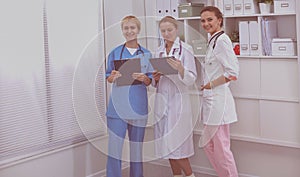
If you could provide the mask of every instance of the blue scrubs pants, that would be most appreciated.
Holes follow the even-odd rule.
[[[122,177],[122,171],[121,167],[122,159],[122,151],[124,140],[126,133],[127,128],[128,130],[128,135],[130,143],[130,177],[143,177],[142,151],[142,145],[144,137],[147,120],[130,120],[127,122],[121,119],[117,118],[111,118],[107,117],[107,122],[109,133],[108,155],[106,171],[106,177]]]

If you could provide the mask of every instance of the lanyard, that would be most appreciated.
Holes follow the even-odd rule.
[[[137,56],[139,52],[142,53],[143,57],[144,55],[144,54],[143,50],[142,50],[140,45],[138,43],[138,48],[136,52],[136,54]],[[125,47],[126,43],[124,43],[120,54],[120,59],[121,61],[122,57]]]

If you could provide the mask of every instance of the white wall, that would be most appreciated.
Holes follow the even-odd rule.
[[[105,165],[106,156],[102,153],[90,143],[86,142],[87,143],[81,143],[76,146],[58,150],[53,152],[46,153],[37,157],[33,157],[23,161],[1,169],[0,174],[1,177],[58,177],[83,177],[91,175],[95,173],[96,174],[94,177],[99,176],[104,173]]]

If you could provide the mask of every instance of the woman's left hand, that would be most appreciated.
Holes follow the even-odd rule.
[[[181,61],[175,58],[167,58],[168,65],[169,63],[170,65],[170,66],[178,71],[180,71],[184,69],[183,64],[182,66]]]
[[[174,58],[168,58],[167,61],[169,65],[173,68],[178,71],[182,79],[184,76],[184,68],[180,60],[177,59],[173,57]]]
[[[200,89],[201,91],[205,89],[212,89],[210,83],[208,83],[204,85],[201,85]]]

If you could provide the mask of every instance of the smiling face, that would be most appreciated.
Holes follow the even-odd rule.
[[[176,27],[173,23],[169,22],[161,22],[159,28],[160,26],[160,31],[162,35],[162,36],[165,40],[170,42],[174,42],[177,37],[177,33],[178,31]]]
[[[215,12],[211,11],[206,11],[202,12],[200,16],[201,16],[201,24],[204,30],[205,30],[212,35],[217,32],[221,30],[222,24],[222,18],[218,18],[215,14]]]
[[[138,40],[137,39],[137,35],[139,34],[139,29],[137,24],[132,20],[129,20],[127,21],[122,24],[122,28],[123,36],[125,37],[126,41]]]

